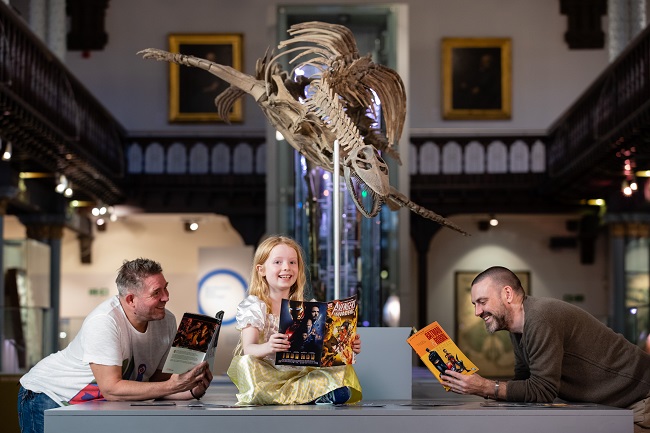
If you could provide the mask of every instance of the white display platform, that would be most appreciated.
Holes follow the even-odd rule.
[[[577,433],[633,433],[632,411],[601,406],[566,408],[481,408],[481,401],[471,398],[455,406],[403,406],[411,401],[377,401],[375,406],[320,406],[312,405],[290,406],[267,406],[243,408],[222,408],[209,405],[221,403],[208,397],[204,407],[190,407],[188,401],[178,402],[174,407],[164,406],[158,407],[132,406],[127,402],[93,402],[45,411],[45,433],[65,433],[79,431],[98,433],[156,432],[161,433],[232,431],[241,432],[285,432],[306,430],[312,433],[330,433],[334,431],[386,433],[476,432],[485,433],[525,432],[530,433],[566,432]],[[426,400],[414,403],[425,404]]]
[[[226,407],[236,404],[236,388],[226,376],[216,377],[202,401],[177,401],[174,406],[135,406],[128,402],[92,402],[45,411],[45,433],[65,433],[81,431],[96,433],[168,433],[233,431],[238,432],[282,433],[306,431],[313,433],[349,432],[362,433],[474,432],[479,433],[633,433],[632,411],[601,406],[582,406],[555,408],[531,407],[482,407],[484,398],[447,393],[428,370],[418,371],[418,379],[413,379],[412,350],[406,341],[410,328],[359,328],[363,350],[358,357],[355,368],[363,389],[364,398],[361,405],[339,406],[298,405],[292,406]]]

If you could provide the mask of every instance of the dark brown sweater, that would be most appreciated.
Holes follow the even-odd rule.
[[[507,401],[550,402],[557,397],[567,401],[596,403],[616,407],[626,407],[650,394],[650,356],[602,323],[586,311],[576,306],[556,299],[527,297],[523,303],[525,315],[523,334],[511,333],[515,357],[515,378],[507,383]]]

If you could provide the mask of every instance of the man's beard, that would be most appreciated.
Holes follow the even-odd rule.
[[[491,314],[490,316],[491,318],[490,323],[485,322],[486,329],[489,334],[492,334],[500,330],[507,329],[507,320],[505,314],[503,315]]]

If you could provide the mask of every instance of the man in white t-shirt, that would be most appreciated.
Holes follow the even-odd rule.
[[[118,295],[107,300],[95,308],[85,319],[79,332],[68,347],[43,359],[20,379],[21,386],[18,397],[18,415],[22,433],[44,433],[44,410],[57,407],[97,400],[144,400],[161,398],[183,400],[194,398],[200,399],[205,393],[212,379],[212,374],[206,361],[184,374],[165,374],[161,371],[176,332],[176,319],[165,307],[169,299],[168,284],[163,275],[160,264],[148,259],[140,258],[130,261],[125,261],[119,270],[116,280]]]

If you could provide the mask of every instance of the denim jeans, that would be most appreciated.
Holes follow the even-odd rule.
[[[20,429],[22,433],[44,433],[44,410],[59,407],[61,406],[44,393],[37,393],[27,390],[21,386],[19,389],[17,404]]]

